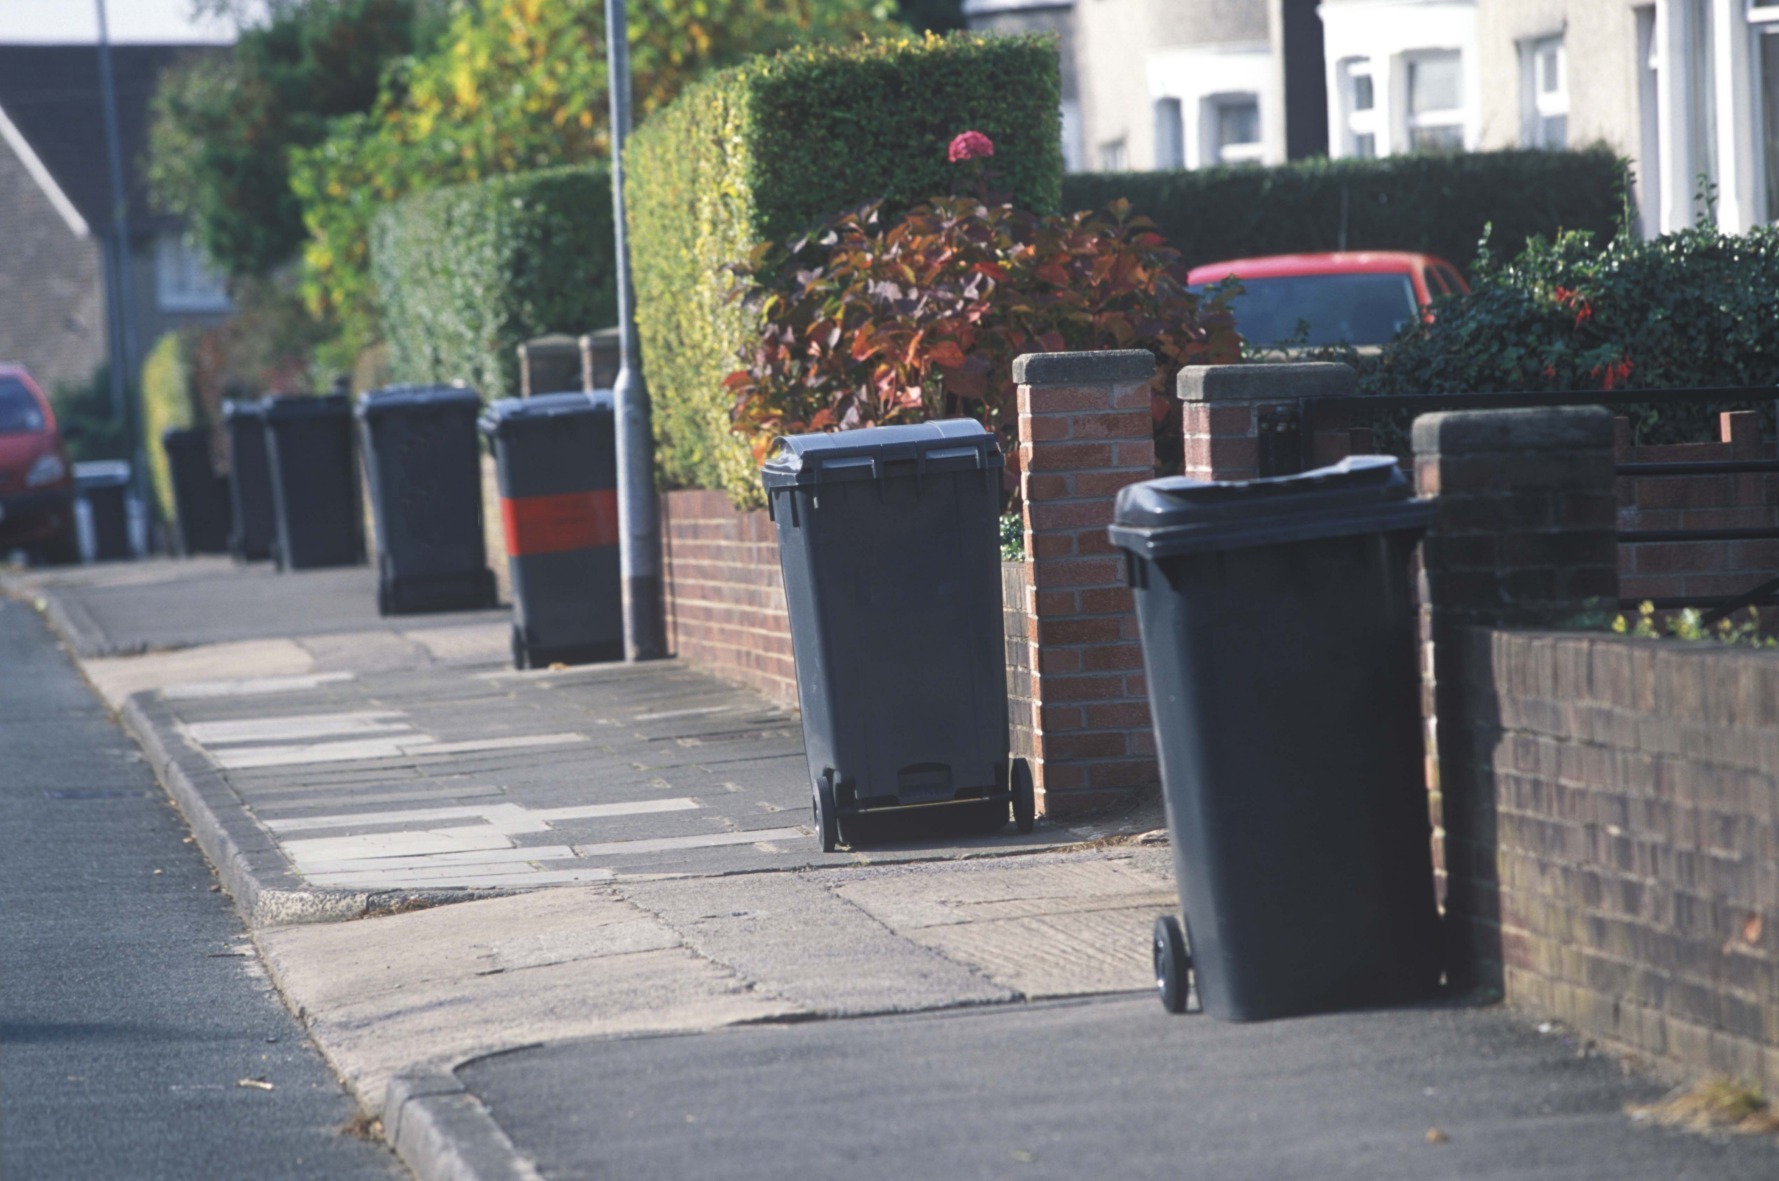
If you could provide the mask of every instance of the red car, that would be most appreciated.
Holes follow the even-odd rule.
[[[46,396],[22,367],[0,363],[0,553],[23,547],[41,560],[57,562],[74,560],[78,553],[73,513],[74,487],[71,462]]]
[[[1450,263],[1430,255],[1402,252],[1367,251],[1269,256],[1211,263],[1192,268],[1187,281],[1195,291],[1230,277],[1240,280],[1243,291],[1230,300],[1238,331],[1250,345],[1264,347],[1283,342],[1297,343],[1299,322],[1308,323],[1308,336],[1301,344],[1312,347],[1345,343],[1364,348],[1385,345],[1402,326],[1424,315],[1436,296],[1468,293],[1468,284]]]

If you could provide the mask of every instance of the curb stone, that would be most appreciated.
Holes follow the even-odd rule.
[[[174,729],[172,714],[147,691],[128,698],[119,718],[142,748],[161,783],[189,823],[199,845],[249,928],[355,919],[394,905],[411,908],[498,896],[507,892],[494,890],[376,891],[323,889],[309,886],[289,868],[273,839],[251,816],[245,804],[220,773],[194,752],[180,749],[167,740]]]
[[[518,1150],[479,1099],[466,1088],[453,1071],[416,1069],[393,1076],[387,1087],[383,1118],[385,1139],[420,1181],[542,1181],[537,1169]],[[522,1046],[498,1052],[507,1053],[537,1046]],[[460,1066],[492,1055],[466,1059]]]

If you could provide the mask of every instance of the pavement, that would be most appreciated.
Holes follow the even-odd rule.
[[[379,619],[369,569],[285,574],[203,560],[4,573],[0,589],[41,609],[148,757],[248,925],[266,970],[329,1064],[421,1178],[857,1175],[1076,1177],[1109,1161],[1124,1176],[1180,1176],[1180,1157],[1213,1161],[1205,1176],[1776,1176],[1779,1154],[1768,1142],[1721,1142],[1633,1127],[1621,1111],[1664,1085],[1497,1007],[1458,1004],[1239,1027],[1167,1016],[1152,997],[1149,925],[1177,905],[1158,804],[1067,828],[1044,821],[1027,837],[903,828],[868,848],[822,855],[811,831],[799,721],[783,709],[677,662],[513,672],[505,611]]]

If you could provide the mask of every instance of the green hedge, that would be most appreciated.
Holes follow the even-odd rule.
[[[490,399],[519,394],[517,346],[528,338],[552,332],[581,333],[616,323],[616,304],[610,174],[604,164],[545,170],[440,189],[396,203],[379,214],[372,236],[372,267],[394,381],[416,383],[465,382]]]
[[[162,521],[176,521],[170,470],[161,437],[166,430],[206,424],[196,395],[189,338],[178,332],[168,332],[160,338],[143,362],[141,377],[141,407],[144,442],[152,484]]]
[[[668,485],[727,488],[738,501],[758,500],[758,478],[748,446],[729,427],[730,398],[721,387],[758,320],[726,298],[733,279],[726,269],[764,241],[785,239],[825,217],[875,197],[885,197],[891,211],[957,188],[966,173],[946,160],[947,145],[958,132],[975,128],[995,141],[990,182],[1027,208],[1050,213],[1059,207],[1061,176],[1058,49],[1051,38],[954,35],[797,50],[755,60],[704,79],[638,129],[628,148],[626,177],[638,319],[654,414],[659,472]]]
[[[1625,166],[1610,150],[1595,148],[1576,152],[1514,151],[1393,157],[1373,160],[1314,160],[1273,167],[1224,167],[1191,171],[1069,175],[1062,185],[1066,209],[1102,208],[1116,197],[1128,198],[1138,212],[1149,216],[1190,265],[1256,255],[1342,249],[1343,206],[1346,225],[1344,249],[1408,249],[1442,256],[1468,272],[1485,225],[1493,223],[1492,250],[1516,254],[1534,234],[1549,237],[1564,229],[1613,234],[1625,210]]]

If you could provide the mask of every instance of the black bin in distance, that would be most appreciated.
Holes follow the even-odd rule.
[[[876,811],[931,806],[973,811],[990,832],[1005,825],[1011,801],[1021,832],[1031,829],[1031,776],[1023,760],[1010,760],[998,526],[1003,458],[993,435],[970,419],[780,438],[761,476],[778,536],[818,834],[825,850],[857,834],[859,820]]]
[[[495,459],[514,610],[513,649],[515,667],[523,669],[624,659],[624,640],[616,481],[616,443],[613,399],[609,389],[584,393],[569,392],[495,401],[479,421]]]
[[[231,518],[228,549],[238,563],[271,559],[276,539],[276,518],[264,424],[264,412],[260,402],[231,400],[224,403],[223,414],[230,458],[228,475]]]
[[[91,561],[105,561],[129,558],[134,555],[130,540],[128,496],[132,475],[129,462],[114,460],[96,460],[74,464],[75,496],[87,505],[93,540]]]
[[[1417,1000],[1437,989],[1440,964],[1421,731],[1416,625],[1408,570],[1411,551],[1432,517],[1429,503],[1414,499],[1393,457],[1365,456],[1299,475],[1234,483],[1205,483],[1176,476],[1125,487],[1118,495],[1110,539],[1124,551],[1136,604],[1177,878],[1187,924],[1184,941],[1171,915],[1157,921],[1155,951],[1163,1001],[1176,1012],[1184,1008],[1189,963],[1205,1011],[1224,1020],[1245,1021]]]
[[[482,402],[474,390],[458,387],[391,387],[362,395],[357,411],[378,544],[379,614],[489,608],[496,604],[496,583],[487,563],[481,491],[480,447],[476,425]]]
[[[172,428],[163,432],[161,441],[168,465],[175,509],[178,552],[187,556],[203,553],[224,553],[229,551],[231,523],[229,480],[215,471],[211,455],[211,432],[204,428]]]
[[[358,474],[354,461],[353,413],[350,399],[342,393],[323,396],[273,396],[262,400],[276,527],[275,557],[282,569],[295,570],[363,564],[365,557]]]

